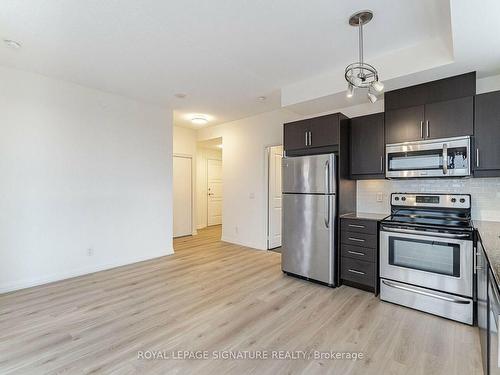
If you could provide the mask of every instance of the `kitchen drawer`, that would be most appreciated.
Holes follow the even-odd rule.
[[[341,221],[341,230],[344,231],[357,232],[355,233],[377,234],[377,221],[373,220],[350,219],[343,218]]]
[[[341,279],[354,282],[375,288],[375,283],[376,263],[373,263],[345,257],[341,257]]]
[[[377,251],[373,248],[370,248],[357,246],[342,244],[341,247],[341,256],[365,261],[370,262],[376,262]]]
[[[359,233],[348,231],[341,231],[341,243],[351,245],[370,248],[377,249],[377,234],[371,234]]]

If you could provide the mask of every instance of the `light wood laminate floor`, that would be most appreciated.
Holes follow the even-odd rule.
[[[0,373],[33,374],[55,373],[142,374],[362,374],[482,374],[478,334],[476,328],[383,302],[369,293],[346,287],[332,289],[283,275],[280,269],[280,253],[258,251],[220,241],[220,226],[199,231],[197,236],[174,240],[175,255],[7,294],[0,295]],[[154,360],[138,359],[138,352],[155,350],[167,354],[171,351],[217,351],[266,351],[270,357],[277,350],[302,351],[349,351],[362,352],[365,359],[353,360],[300,359],[292,360],[184,360],[174,359]]]

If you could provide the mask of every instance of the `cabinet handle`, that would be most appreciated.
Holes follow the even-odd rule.
[[[309,146],[311,146],[312,142],[312,133],[313,132],[309,131]]]
[[[348,224],[349,227],[360,228],[365,228],[365,227],[364,225],[352,224]]]
[[[308,146],[308,133],[306,130],[305,135],[305,146]]]
[[[421,135],[422,140],[424,138],[423,127],[423,121],[420,121]]]
[[[479,148],[476,148],[476,167],[479,167],[480,166],[479,155]]]
[[[430,123],[428,119],[426,122],[426,138],[429,138],[430,136]]]
[[[352,251],[348,250],[348,253],[351,254],[363,256],[365,256],[365,254],[360,252]]]
[[[380,156],[380,171],[382,172],[384,171],[383,166],[383,156]]]
[[[361,275],[365,275],[365,272],[363,272],[351,269],[348,269],[348,273],[349,272]]]
[[[361,239],[349,237],[348,239],[352,241],[361,242],[365,242],[365,240],[363,239]]]

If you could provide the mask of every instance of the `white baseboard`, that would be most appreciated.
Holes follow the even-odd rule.
[[[10,283],[0,284],[0,294],[50,283],[97,272],[144,261],[174,254],[173,248],[164,253],[153,255],[131,257],[127,259],[123,259],[112,262],[88,266],[72,270],[35,278],[16,281]]]
[[[255,250],[268,250],[254,243],[247,243],[243,241],[238,240],[225,235],[222,235],[221,240],[225,242],[232,243],[238,245],[247,247],[251,248]]]

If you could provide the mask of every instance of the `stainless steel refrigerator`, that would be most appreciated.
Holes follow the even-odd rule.
[[[285,157],[282,161],[282,221],[282,270],[286,273],[321,282],[332,286],[336,285],[336,194],[336,154],[322,154],[320,155]]]

